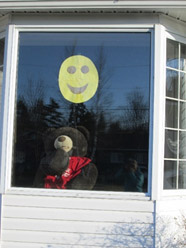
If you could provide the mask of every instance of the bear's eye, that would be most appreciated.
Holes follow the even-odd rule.
[[[58,140],[59,142],[63,142],[67,139],[64,137],[59,137]]]

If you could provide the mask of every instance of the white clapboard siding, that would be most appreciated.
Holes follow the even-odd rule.
[[[92,234],[86,235],[82,233],[77,234],[71,233],[72,234],[66,233],[60,233],[42,232],[18,231],[14,231],[10,230],[12,231],[3,231],[4,241],[9,241],[24,242],[43,243],[44,240],[46,244],[60,245],[60,244],[64,245],[69,244],[73,245],[74,247],[77,245],[105,247],[109,246],[111,247],[115,247],[115,245],[123,245],[123,247],[144,247],[144,243],[146,248],[147,247],[152,248],[152,237],[144,236],[126,236],[121,234],[123,233],[120,233],[116,235],[112,235]]]
[[[2,248],[53,248],[74,247],[78,248],[83,247],[130,247],[135,248],[146,247],[153,248],[154,228],[153,202],[149,201],[126,200],[116,199],[88,199],[84,198],[40,196],[12,195],[3,195],[2,227]]]
[[[168,214],[172,212],[174,215],[174,212],[179,212],[177,211],[181,212],[179,213],[186,212],[186,199],[183,197],[178,198],[178,196],[176,199],[172,199],[170,198],[163,200],[162,200],[156,204],[157,206],[157,211],[163,213],[168,213]]]
[[[14,206],[35,207],[52,208],[75,209],[85,209],[102,210],[106,211],[109,210],[131,212],[133,211],[138,212],[153,212],[153,204],[151,201],[129,200],[120,200],[108,199],[110,200],[104,199],[91,199],[79,198],[65,197],[33,196],[11,195],[7,195],[4,199],[4,203],[2,203],[6,206]]]
[[[36,243],[28,243],[12,242],[2,242],[1,247],[2,248],[85,248],[88,246],[80,245],[76,245],[74,246],[66,244],[67,245],[56,245],[52,244]],[[92,247],[92,248],[96,246],[90,246],[90,248]],[[120,246],[114,246],[117,247],[122,247]],[[114,248],[112,247],[111,247],[109,248]],[[99,247],[98,245],[97,247]]]
[[[7,206],[3,208],[3,217],[12,218],[24,218],[29,219],[29,218],[33,219],[37,218],[38,219],[63,220],[80,221],[95,221],[110,222],[143,223],[153,223],[153,214],[151,213],[141,213],[131,212],[113,211],[88,210],[67,209],[51,208],[42,208],[36,207],[38,208],[30,207],[15,207]]]
[[[153,236],[153,226],[150,224],[138,224],[126,223],[104,222],[99,222],[77,221],[68,221],[58,220],[60,221],[52,220],[30,219],[19,219],[19,222],[16,217],[15,219],[11,218],[3,218],[3,230],[10,230],[43,231],[57,232],[76,233],[81,233],[108,234],[108,233],[112,235],[122,231],[122,235],[127,235],[129,234],[133,236]]]

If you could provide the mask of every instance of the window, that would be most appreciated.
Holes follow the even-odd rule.
[[[1,96],[2,92],[1,94],[2,90],[2,86],[3,72],[3,67],[4,53],[4,39],[0,39],[0,113],[1,111]]]
[[[90,136],[88,150],[86,157],[90,158],[97,168],[98,172],[98,177],[93,190],[134,191],[147,192],[148,176],[149,118],[149,97],[151,65],[151,31],[142,32],[112,32],[108,33],[94,32],[87,33],[83,32],[51,32],[19,32],[17,80],[14,141],[12,168],[12,187],[33,187],[33,183],[41,161],[46,154],[42,135],[49,128],[58,128],[62,126],[74,127],[83,126],[89,131]],[[59,84],[61,72],[66,75],[77,73],[88,74],[92,68],[98,73],[98,86],[91,95],[80,100],[74,99],[65,92]],[[80,62],[74,65],[70,64],[71,57],[80,59],[76,56],[83,56],[93,67],[89,68],[85,62],[80,68]],[[127,165],[128,160],[138,164],[131,169]],[[61,70],[63,63],[70,63],[65,71]],[[80,92],[75,92],[80,95]]]
[[[166,115],[165,138],[165,150],[164,173],[164,189],[186,189],[186,45],[182,43],[173,40],[167,39],[167,61],[166,84]]]

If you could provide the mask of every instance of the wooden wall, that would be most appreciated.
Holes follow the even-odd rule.
[[[2,222],[2,244],[1,248],[46,248],[77,247],[131,247],[135,248],[142,247],[153,248],[154,226],[154,218],[153,213],[154,209],[154,205],[152,201],[144,200],[99,199],[93,199],[66,197],[34,196],[12,195],[3,195]]]

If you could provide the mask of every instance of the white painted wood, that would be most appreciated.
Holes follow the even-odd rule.
[[[103,199],[101,200],[107,199],[128,200],[132,200],[145,201],[149,201],[150,199],[149,194],[145,193],[130,192],[102,191],[96,191],[90,190],[92,191],[84,190],[62,190],[50,189],[22,188],[15,188],[11,188],[6,190],[6,194],[9,195],[20,195],[29,196],[27,195],[34,196],[45,196],[60,197],[58,196],[65,197],[81,198],[92,199]]]
[[[5,37],[7,26],[11,21],[11,15],[6,15],[2,17],[0,17],[0,39]]]
[[[165,196],[164,200],[160,201],[159,200],[156,204],[156,211],[159,213],[165,213],[176,212],[174,211],[179,212],[186,211],[186,198],[179,198],[177,197],[173,198],[175,197],[167,198]]]
[[[0,245],[1,243],[1,238],[2,224],[2,196],[0,193]]]
[[[47,219],[54,220],[85,221],[89,221],[110,222],[143,223],[153,223],[153,214],[151,213],[124,212],[120,211],[88,210],[65,209],[59,209],[55,208],[51,209],[46,207],[46,208],[21,207],[10,207],[8,206],[3,208],[3,217],[17,218],[34,219]]]
[[[3,109],[2,111],[3,104],[2,104],[4,97],[4,89],[5,87],[1,86],[4,84],[4,80],[5,76],[3,71],[3,79],[1,73],[1,78],[0,93],[0,125],[0,154],[1,152],[2,142],[2,138],[3,132],[2,134],[3,128],[2,130],[3,113]],[[9,16],[1,18],[0,19],[0,39],[6,38],[5,37],[5,31],[7,27],[7,25],[9,21]],[[0,193],[3,192],[2,188],[4,187],[4,183],[3,176],[1,178],[1,176],[3,173],[3,169],[1,167],[2,167],[1,160],[1,155],[0,157]],[[5,42],[5,48],[4,46],[5,52],[3,53],[6,53],[7,42]],[[5,62],[5,57],[4,59],[4,64]],[[1,208],[0,210],[1,212]],[[4,69],[3,70],[4,72]]]
[[[87,245],[83,246],[85,245],[76,245],[74,246],[66,244],[64,245],[45,244],[43,243],[31,243],[9,242],[2,242],[1,247],[2,248],[87,248]],[[97,246],[97,248],[101,247],[103,246]],[[95,247],[94,245],[93,247]]]
[[[1,111],[0,126],[1,126],[0,133],[0,149],[1,153],[0,160],[0,177],[1,175],[0,182],[0,193],[4,193],[5,183],[5,176],[6,178],[5,172],[7,163],[6,162],[6,151],[7,135],[6,130],[8,123],[8,106],[9,104],[7,100],[5,103],[4,99],[9,99],[9,85],[11,70],[10,71],[10,66],[7,66],[7,64],[10,64],[12,60],[12,53],[11,55],[12,49],[12,45],[11,38],[13,34],[13,29],[9,27],[5,41],[5,49],[4,66],[4,70],[3,74],[4,80],[3,78],[2,96],[2,100],[1,98],[2,103],[2,107],[3,111]],[[5,129],[3,128],[6,127]]]
[[[154,52],[155,56],[154,73],[154,102],[153,109],[154,107],[153,126],[153,135],[152,168],[152,185],[151,200],[157,200],[161,198],[162,191],[163,187],[163,169],[164,147],[164,130],[165,102],[164,104],[165,94],[165,55],[166,50],[165,47],[165,30],[163,26],[158,23],[155,27],[155,43],[154,41],[155,48]]]
[[[98,234],[89,234],[89,235],[70,233],[72,234],[66,233],[60,233],[42,232],[36,231],[38,232],[31,231],[33,232],[27,231],[9,231],[3,230],[4,243],[7,239],[7,241],[18,242],[43,243],[44,240],[46,245],[47,244],[58,245],[56,244],[63,245],[70,244],[74,246],[77,245],[94,246],[94,247],[98,246],[107,247],[142,247],[146,247],[152,248],[153,241],[152,237],[144,236],[124,236],[121,231],[112,235],[110,234],[106,235]]]
[[[124,200],[92,199],[79,199],[68,197],[57,197],[25,196],[19,195],[21,196],[13,195],[7,195],[4,199],[4,206],[10,206],[33,207],[53,208],[66,209],[79,209],[84,210],[82,209],[89,210],[106,210],[104,211],[112,210],[116,211],[135,212],[153,212],[153,208],[154,208],[153,202],[149,201],[128,200]]]
[[[153,236],[153,228],[152,224],[140,224],[109,222],[100,222],[96,221],[92,222],[86,221],[64,221],[62,220],[30,219],[3,218],[3,230],[13,230],[36,231],[62,233],[62,232],[69,233],[77,233],[92,234],[90,233],[99,234],[108,234],[112,235],[122,231],[122,235],[131,236]]]
[[[181,20],[176,20],[173,18],[168,16],[160,15],[160,23],[164,26],[166,31],[169,32],[171,32],[175,34],[185,36],[186,31],[186,27],[185,23],[180,21]],[[185,12],[186,14],[186,11]]]
[[[136,9],[143,8],[147,9],[152,8],[176,8],[180,7],[184,8],[186,5],[184,1],[152,1],[154,0],[148,1],[130,1],[132,0],[126,1],[107,1],[109,0],[103,1],[94,0],[92,1],[68,1],[43,1],[39,0],[35,1],[16,1],[12,0],[14,1],[3,1],[0,6],[1,10],[24,10],[26,9],[31,10],[35,8],[38,9],[43,9],[45,10],[49,8],[51,9],[78,8],[92,8],[97,9],[102,8],[106,9],[111,8],[121,9],[122,8],[134,8]]]
[[[96,29],[97,28],[106,28],[104,29],[113,28],[118,28],[116,29],[125,28],[135,28],[133,29],[141,28],[139,29],[148,28],[153,28],[154,23],[159,23],[159,16],[156,14],[144,14],[146,15],[136,14],[124,15],[120,13],[116,14],[109,13],[105,15],[105,14],[101,15],[97,13],[78,13],[69,15],[69,13],[64,13],[62,14],[56,13],[53,15],[46,13],[39,14],[37,15],[29,13],[17,13],[12,15],[11,23],[16,25],[23,26],[30,28],[34,26],[37,27],[41,26],[45,29],[55,26],[56,28],[61,26],[70,28],[71,27],[79,26],[79,27],[83,28],[83,27]]]
[[[124,209],[122,205],[126,201],[117,200],[85,199],[78,198],[74,199],[69,197],[60,197],[9,195],[3,195],[3,214],[2,223],[3,227],[2,238],[2,248],[37,248],[90,247],[145,247],[153,248],[153,235],[154,233],[153,220],[154,218],[151,206],[154,202],[141,201],[138,207],[138,201],[134,200],[127,200]],[[135,205],[138,211],[133,210]],[[146,208],[146,213],[142,208]],[[150,206],[145,207],[146,204]]]

